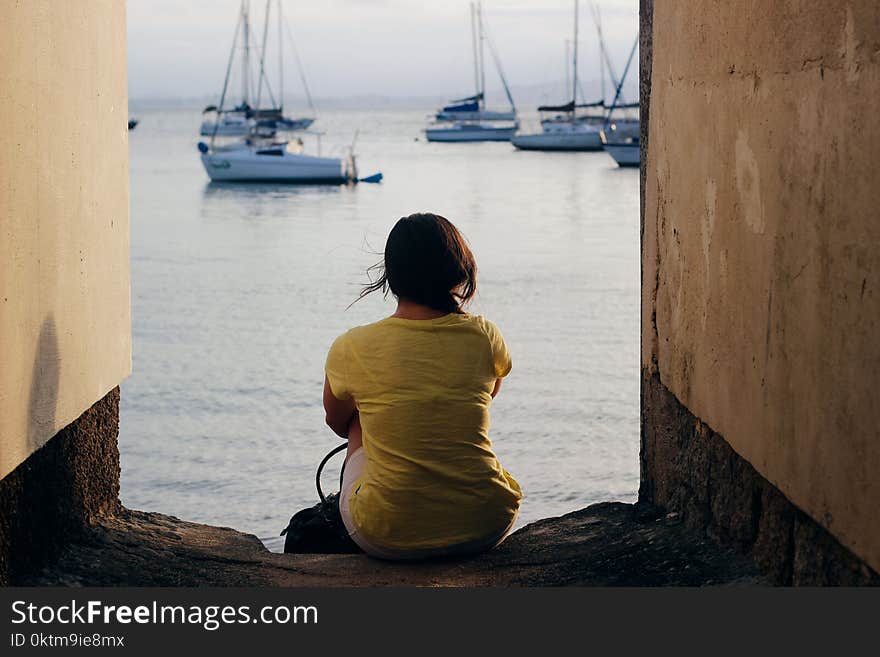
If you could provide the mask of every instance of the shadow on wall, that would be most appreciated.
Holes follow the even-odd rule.
[[[118,510],[119,474],[118,429],[119,387],[114,388],[64,428],[57,429],[61,363],[61,356],[56,323],[52,314],[48,314],[42,323],[34,357],[28,412],[27,446],[30,452],[27,458],[0,481],[0,586],[18,583],[56,558],[69,543],[77,538],[94,518]]]
[[[57,335],[57,329],[54,317],[51,313],[43,320],[34,359],[28,413],[28,454],[32,453],[55,433],[55,424],[56,410],[59,394],[61,357]]]

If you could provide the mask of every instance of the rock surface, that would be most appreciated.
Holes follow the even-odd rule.
[[[270,553],[255,536],[229,529],[185,522],[169,516],[124,509],[93,524],[83,538],[71,544],[57,562],[22,584],[86,586],[551,586],[564,585],[684,586],[766,584],[751,562],[688,529],[673,515],[664,515],[660,510],[619,503],[601,503],[560,517],[537,521],[515,532],[497,549],[476,557],[405,564],[379,561],[363,555],[298,555]]]

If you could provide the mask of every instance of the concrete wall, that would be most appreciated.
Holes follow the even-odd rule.
[[[50,0],[0,0],[0,291],[0,478],[5,477],[34,451],[118,385],[130,371],[130,332],[127,96],[125,1],[121,0],[56,1]]]
[[[15,583],[54,557],[94,517],[118,507],[119,474],[118,433],[119,385],[131,368],[129,256],[127,93],[125,1],[0,0],[0,344],[0,585]]]
[[[721,506],[720,496],[737,505],[753,505],[750,531],[759,536],[763,495],[737,495],[745,479],[714,462],[688,461],[653,438],[663,434],[699,447],[718,438],[793,504],[872,569],[880,569],[880,336],[880,222],[877,211],[879,128],[874,101],[880,97],[880,6],[875,2],[740,1],[681,0],[654,4],[650,77],[650,145],[644,160],[642,355],[643,379],[643,485],[648,497],[672,499],[660,471],[676,457],[680,483],[691,494],[720,477],[728,484],[706,494],[706,507]],[[680,406],[681,412],[669,412],[669,403]],[[785,531],[796,535],[797,522]]]

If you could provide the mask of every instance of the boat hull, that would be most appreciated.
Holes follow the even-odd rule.
[[[482,127],[478,128],[429,128],[425,129],[425,134],[428,141],[433,142],[476,142],[499,141],[510,141],[516,131],[516,127],[506,127],[502,128],[488,127]]]
[[[640,164],[640,145],[637,143],[624,143],[618,144],[610,143],[606,143],[604,147],[605,149],[617,163],[620,167],[638,167]]]
[[[291,183],[323,183],[334,184],[350,182],[355,176],[343,160],[332,158],[324,158],[286,152],[283,156],[257,155],[248,151],[239,152],[210,152],[201,154],[201,160],[206,172],[213,182],[268,182]]]
[[[512,144],[518,149],[523,150],[555,151],[600,151],[603,147],[600,136],[598,132],[585,132],[583,133],[553,134],[542,133],[514,135],[511,140]]]
[[[200,136],[216,137],[244,137],[249,131],[252,125],[246,120],[234,120],[221,120],[219,125],[214,121],[204,121],[200,127]],[[305,118],[289,119],[285,118],[273,121],[268,121],[274,129],[288,131],[307,130],[314,122],[314,118]]]
[[[511,121],[516,119],[516,113],[513,111],[498,111],[479,110],[475,111],[440,111],[436,113],[435,118],[439,121],[469,120],[500,121]]]
[[[220,137],[235,136],[242,136],[246,134],[248,130],[248,126],[246,122],[229,122],[221,121],[219,124],[213,121],[204,121],[201,125],[199,134],[202,136],[216,136]]]

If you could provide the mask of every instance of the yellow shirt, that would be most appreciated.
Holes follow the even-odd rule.
[[[349,508],[354,522],[366,539],[378,546],[404,550],[435,549],[487,538],[504,530],[515,518],[522,495],[519,484],[504,470],[494,454],[489,436],[489,408],[495,380],[508,374],[512,365],[505,342],[495,324],[479,316],[452,313],[436,319],[420,320],[389,318],[350,330],[335,340],[327,357],[326,374],[332,393],[339,399],[354,398],[359,413],[367,462],[363,475],[355,482]]]

